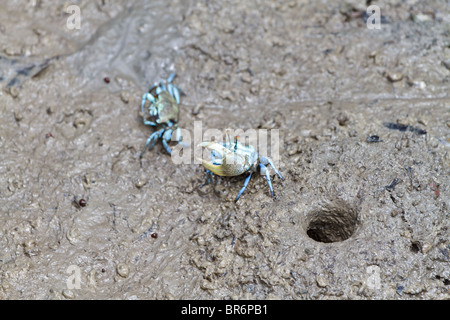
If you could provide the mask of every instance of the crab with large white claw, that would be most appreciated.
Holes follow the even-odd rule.
[[[269,186],[271,195],[274,196],[272,184],[268,168],[269,165],[282,180],[285,180],[276,168],[273,162],[270,158],[263,156],[261,158],[255,148],[251,145],[245,145],[238,142],[238,137],[236,137],[233,144],[229,138],[227,143],[206,142],[202,142],[199,146],[207,148],[211,150],[211,161],[207,161],[203,159],[198,159],[206,169],[207,175],[207,181],[210,182],[210,176],[214,174],[221,176],[237,176],[246,173],[248,173],[243,186],[240,190],[235,200],[235,202],[239,200],[240,197],[245,190],[251,178],[252,174],[259,170],[265,177]]]
[[[140,155],[141,159],[147,148],[152,149],[159,138],[162,142],[164,148],[170,155],[172,151],[168,143],[171,139],[173,133],[175,130],[175,140],[180,144],[182,140],[181,131],[178,126],[180,95],[181,89],[173,85],[172,82],[176,75],[173,72],[165,82],[161,80],[158,84],[153,85],[148,92],[144,94],[142,98],[141,109],[144,124],[158,128],[147,140],[145,146]],[[147,108],[145,106],[148,100],[150,103]]]

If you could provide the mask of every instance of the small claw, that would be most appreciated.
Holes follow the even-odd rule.
[[[283,182],[284,180],[284,179],[280,172],[277,170],[273,162],[270,158],[263,156],[264,157],[260,157],[260,163],[261,163],[266,166],[268,165],[272,166],[271,167],[276,173],[280,178]]]
[[[172,155],[172,151],[166,140],[163,139],[162,142],[164,148],[169,155]]]

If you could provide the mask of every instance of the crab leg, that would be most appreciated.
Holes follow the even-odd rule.
[[[266,166],[268,165],[272,166],[271,167],[276,173],[280,178],[281,180],[285,180],[284,179],[280,173],[276,168],[273,163],[273,162],[270,158],[263,156],[261,157],[260,158],[260,163]]]
[[[154,97],[149,93],[145,93],[143,96],[141,106],[141,113],[142,111],[144,125],[156,126],[156,123],[149,121],[145,119],[145,103],[148,99],[151,103],[154,103],[156,101]]]
[[[140,157],[141,159],[143,155],[149,144],[151,143],[150,148],[149,146],[150,151],[154,146],[157,140],[157,139],[161,137],[165,130],[164,128],[154,132],[147,140],[145,145],[140,155]]]
[[[269,186],[272,197],[273,197],[273,189],[269,172],[267,168],[264,164],[260,163],[259,165],[260,167],[261,173],[264,174],[266,179]]]
[[[236,203],[240,197],[245,190],[251,178],[252,174],[252,172],[250,172],[248,176],[247,176],[245,180],[244,185],[239,192],[235,200]]]
[[[172,133],[173,133],[173,129],[169,128],[164,133],[162,137],[162,143],[167,153],[172,154],[172,151],[168,143],[171,139]]]
[[[182,141],[182,137],[181,130],[178,126],[177,129],[175,131],[175,137],[176,141],[180,143]]]
[[[177,87],[172,84],[172,82],[176,75],[176,73],[172,73],[167,80],[168,85],[168,89],[169,91],[173,97],[175,98],[177,103],[179,104],[180,94],[186,95],[184,91]],[[169,85],[172,86],[172,89],[169,88]],[[171,92],[170,91],[171,90],[173,90],[173,93]]]
[[[171,92],[172,90],[171,95],[174,97],[177,104],[180,104],[180,94],[179,89],[175,86],[174,86],[171,84],[169,84],[169,93],[171,89]]]
[[[214,178],[214,174],[209,170],[206,170],[206,183],[211,183],[213,178]]]

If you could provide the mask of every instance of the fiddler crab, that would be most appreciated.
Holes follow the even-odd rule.
[[[198,159],[206,169],[207,177],[207,182],[211,181],[210,177],[214,174],[221,176],[237,176],[246,173],[248,173],[243,186],[240,190],[235,200],[236,203],[245,190],[251,178],[252,174],[259,170],[265,177],[269,186],[272,198],[274,194],[268,167],[269,166],[274,170],[281,180],[285,180],[280,173],[275,167],[272,160],[269,158],[261,155],[261,158],[253,145],[245,145],[237,141],[239,137],[235,137],[235,141],[233,144],[228,134],[228,142],[223,143],[209,142],[202,142],[199,146],[207,148],[211,150],[211,161],[207,161],[203,159]]]
[[[180,96],[180,92],[183,93],[182,90],[172,84],[173,79],[177,76],[173,72],[165,82],[161,81],[150,88],[148,92],[144,94],[142,98],[141,109],[144,125],[156,127],[156,131],[150,135],[140,155],[141,159],[148,146],[151,151],[158,139],[161,139],[164,148],[169,154],[173,153],[168,143],[171,139],[173,132],[175,131],[176,140],[179,144],[182,140],[181,131],[178,125]],[[145,106],[147,101],[151,101],[146,111]]]

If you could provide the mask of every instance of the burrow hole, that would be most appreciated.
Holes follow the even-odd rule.
[[[308,214],[306,232],[310,238],[316,241],[326,243],[330,243],[343,241],[351,237],[355,232],[358,222],[358,210],[345,202],[340,200],[337,200],[319,209],[313,211]]]

